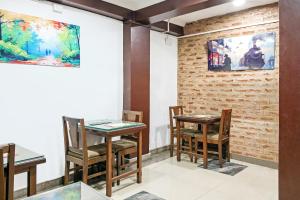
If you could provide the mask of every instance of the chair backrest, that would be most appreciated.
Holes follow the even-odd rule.
[[[122,119],[123,121],[136,122],[142,123],[143,121],[143,112],[139,111],[134,111],[124,110],[123,113]],[[137,137],[136,137],[132,135],[125,135],[120,138],[132,140],[133,141],[137,141]]]
[[[123,113],[122,120],[127,121],[134,122],[138,122],[142,123],[143,121],[143,112],[139,111],[134,111],[124,110]]]
[[[67,117],[63,116],[63,124],[64,136],[65,152],[66,156],[70,150],[71,151],[79,154],[83,154],[83,159],[86,160],[88,159],[87,143],[86,132],[84,123],[84,119],[80,119]]]
[[[6,145],[1,145],[0,148],[0,200],[13,200],[14,186],[14,172],[15,166],[14,168],[15,162],[15,144],[8,144]],[[8,160],[5,168],[4,166],[4,158]]]
[[[232,109],[226,109],[228,110],[223,110],[222,112],[220,124],[219,134],[219,138],[222,139],[228,137],[230,137],[230,135],[231,121]]]
[[[170,127],[171,133],[174,133],[176,128],[176,123],[173,117],[177,115],[183,115],[183,106],[170,106],[169,109]],[[181,127],[183,127],[183,123],[181,123]]]

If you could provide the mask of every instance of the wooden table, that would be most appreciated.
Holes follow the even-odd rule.
[[[87,123],[85,126],[87,133],[92,134],[98,136],[104,137],[106,142],[106,195],[111,198],[112,194],[112,182],[122,179],[136,173],[137,175],[137,183],[142,183],[142,132],[146,127],[146,125],[142,123],[128,122],[118,122],[126,124],[131,123],[131,125],[129,125],[117,128],[106,128],[102,125],[108,124],[104,120],[98,123],[92,122]],[[118,176],[112,177],[112,140],[113,137],[118,137],[125,135],[136,135],[138,139],[137,150],[137,169],[125,173]],[[112,120],[107,120],[110,121]]]
[[[181,161],[181,136],[180,131],[181,125],[180,127],[181,122],[183,122],[194,123],[202,126],[203,138],[203,154],[204,168],[207,168],[208,166],[208,160],[207,155],[208,157],[207,142],[207,138],[208,126],[215,123],[220,122],[221,118],[220,116],[210,115],[178,115],[173,117],[176,119],[177,142],[177,161]]]
[[[35,194],[36,194],[36,182],[37,176],[36,169],[38,164],[41,164],[46,162],[46,160],[44,156],[31,151],[18,145],[16,145],[15,152],[15,174],[27,173],[27,196],[31,196]]]

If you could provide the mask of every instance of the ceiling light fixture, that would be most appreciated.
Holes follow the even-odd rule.
[[[237,7],[240,6],[244,5],[246,2],[246,0],[234,0],[233,3],[233,5]]]

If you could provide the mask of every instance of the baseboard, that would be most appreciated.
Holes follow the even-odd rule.
[[[60,178],[59,178],[51,180],[37,184],[37,193],[55,188],[59,186],[63,185],[63,177],[62,177]],[[14,198],[16,199],[20,198],[24,198],[27,194],[27,188],[23,188],[25,189],[21,189],[14,192]]]
[[[151,150],[150,153],[151,155],[161,153],[162,152],[170,150],[169,149],[169,145],[161,147]]]
[[[278,169],[278,163],[271,161],[264,160],[248,157],[236,154],[231,154],[231,158],[237,160],[253,164],[262,166],[274,169]]]
[[[162,147],[150,150],[149,153],[142,156],[142,160],[145,161],[149,159],[150,159],[151,155],[157,154],[165,151],[169,150],[169,146],[164,146]],[[136,161],[137,158],[135,157],[133,158],[131,158],[130,161]]]

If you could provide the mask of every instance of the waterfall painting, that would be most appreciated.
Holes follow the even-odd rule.
[[[0,9],[0,63],[24,64],[35,65],[41,65],[63,67],[80,67],[80,26],[49,20],[32,16],[16,13]]]
[[[268,33],[263,33],[255,35],[249,35],[237,37],[221,39],[213,40],[208,42],[208,71],[227,71],[250,70],[273,70],[275,67],[275,62],[276,36],[275,32],[270,32]]]

